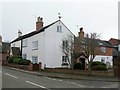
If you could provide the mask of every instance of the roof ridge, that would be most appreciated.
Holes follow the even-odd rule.
[[[24,39],[28,37],[30,37],[41,32],[42,32],[47,28],[59,21],[61,20],[58,20],[54,22],[45,26],[39,30],[37,31],[33,31],[27,34],[21,36],[10,42],[11,43],[16,42],[14,41],[18,41]]]

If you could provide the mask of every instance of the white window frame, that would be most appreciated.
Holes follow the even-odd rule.
[[[62,56],[62,64],[68,63],[68,57],[66,56]]]
[[[32,50],[38,50],[38,41],[34,41],[33,43],[32,41]]]
[[[64,49],[68,49],[68,40],[64,40],[63,42],[62,40],[62,48]]]
[[[62,26],[57,26],[57,32],[62,32]]]
[[[38,56],[32,56],[32,63],[34,64],[38,64]]]
[[[107,49],[106,47],[101,47],[101,51],[102,53],[106,53]]]
[[[27,47],[27,39],[23,39],[22,47]]]
[[[22,58],[24,59],[27,59],[27,54],[22,54]]]

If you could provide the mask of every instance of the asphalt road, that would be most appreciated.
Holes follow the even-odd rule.
[[[63,79],[56,78],[52,78],[41,76],[34,75],[26,73],[13,70],[6,68],[2,68],[2,88],[43,88],[49,90],[51,90],[53,88],[118,88],[118,82],[110,82],[96,81],[80,80]]]

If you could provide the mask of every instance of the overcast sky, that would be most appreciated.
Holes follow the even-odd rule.
[[[4,42],[5,41],[9,41],[9,42],[18,37],[17,33],[19,29],[21,30],[23,34],[25,34],[35,30],[36,17],[37,18],[39,16],[43,17],[44,25],[45,26],[57,20],[58,20],[58,13],[61,13],[62,19],[61,19],[64,24],[77,36],[78,34],[79,28],[82,27],[84,28],[84,32],[87,33],[95,32],[99,34],[101,34],[101,39],[105,40],[109,40],[111,38],[118,38],[118,2],[119,0],[77,0],[60,0],[62,1],[48,0],[41,1],[35,0],[33,1],[31,0],[24,2],[24,0],[18,0],[20,2],[17,2],[17,0],[8,0],[4,1],[6,0],[4,0],[1,5],[2,9],[2,15],[0,23],[2,23],[2,31],[0,31],[0,34],[2,34]]]

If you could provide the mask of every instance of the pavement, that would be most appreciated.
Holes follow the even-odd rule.
[[[31,74],[39,76],[41,76],[53,78],[66,79],[71,79],[78,80],[82,80],[95,81],[100,81],[104,82],[102,81],[107,82],[120,82],[120,80],[116,77],[103,77],[89,76],[85,76],[75,75],[69,74],[55,73],[48,72],[42,71],[30,71],[19,69],[14,68],[10,67],[2,66],[5,68],[6,68],[18,71]]]

